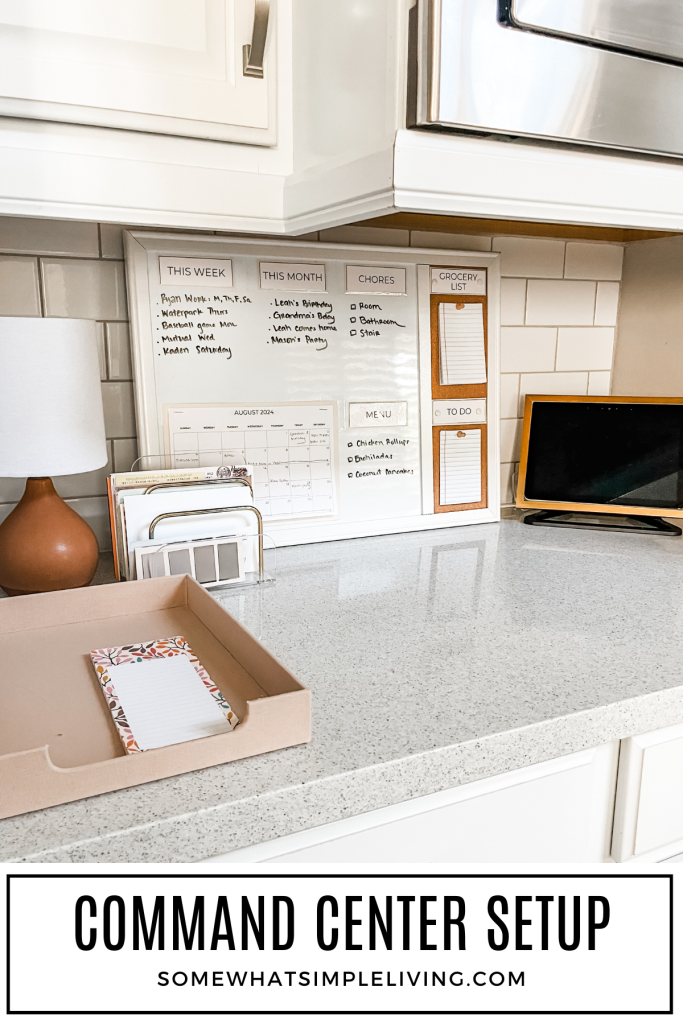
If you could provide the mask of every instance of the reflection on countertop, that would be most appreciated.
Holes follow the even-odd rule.
[[[284,548],[277,552],[277,582],[265,586],[214,592],[214,596],[313,692],[313,738],[312,743],[0,822],[0,853],[4,859],[87,861],[183,861],[199,859],[643,731],[683,721],[683,540],[530,527],[511,519],[495,524]]]

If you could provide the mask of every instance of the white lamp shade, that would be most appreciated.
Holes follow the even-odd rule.
[[[76,319],[0,317],[0,477],[57,476],[91,471],[106,464],[107,455],[97,347],[97,325],[92,321]]]

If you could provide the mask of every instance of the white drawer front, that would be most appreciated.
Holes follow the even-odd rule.
[[[321,863],[359,863],[566,862],[587,863],[607,860],[611,830],[618,743],[610,744],[361,815],[208,859],[214,862]]]
[[[648,856],[661,849],[663,857],[667,855],[667,848],[678,842],[683,850],[683,724],[632,737],[622,743],[616,804],[613,855],[619,861],[641,856],[658,859]]]

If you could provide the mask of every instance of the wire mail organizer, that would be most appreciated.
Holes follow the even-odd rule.
[[[245,586],[273,582],[275,578],[275,545],[271,538],[264,536],[262,513],[256,508],[250,466],[226,466],[207,470],[208,478],[174,479],[176,471],[153,469],[132,471],[118,484],[113,476],[110,496],[113,510],[112,522],[122,573],[126,578],[146,579],[187,573],[208,589]],[[247,502],[225,503],[226,493],[236,487],[248,490]],[[255,532],[245,529],[245,518],[253,521]],[[168,527],[160,538],[159,531],[164,527]]]
[[[263,534],[263,518],[256,506],[240,505],[184,511],[171,511],[157,515],[149,525],[149,542],[137,544],[135,548],[136,578],[153,578],[161,576],[187,574],[209,589],[275,582],[275,543]],[[257,534],[228,534],[155,542],[155,532],[160,523],[169,520],[227,513],[248,512],[254,515],[257,525]],[[254,561],[250,547],[255,547],[256,570],[247,568]],[[268,565],[266,565],[266,549],[268,553]]]

